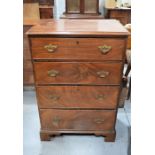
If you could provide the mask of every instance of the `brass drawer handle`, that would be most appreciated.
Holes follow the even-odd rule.
[[[52,123],[53,125],[57,127],[59,126],[61,119],[60,117],[56,116],[54,118],[53,116]]]
[[[49,95],[49,99],[56,101],[60,99],[60,96],[59,96],[52,94],[53,95]]]
[[[59,71],[55,70],[49,70],[48,72],[48,76],[52,77],[56,77],[59,73]]]
[[[105,122],[105,120],[103,119],[98,119],[100,118],[94,120],[94,122],[98,124],[101,124]]]
[[[104,78],[109,75],[109,72],[105,71],[101,71],[97,72],[97,74],[100,78]]]
[[[57,46],[58,45],[49,44],[47,45],[45,45],[44,48],[47,49],[48,52],[52,53],[56,50]]]
[[[113,47],[106,45],[102,45],[104,46],[98,46],[98,47],[100,50],[102,54],[107,54],[112,48]]]
[[[105,99],[105,95],[101,94],[100,94],[96,96],[96,99],[99,100],[104,100]]]

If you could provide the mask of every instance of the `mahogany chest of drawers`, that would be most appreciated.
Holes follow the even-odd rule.
[[[126,29],[116,20],[69,20],[62,19],[58,20],[52,20],[46,23],[36,25],[29,30],[27,34],[28,34],[34,71],[36,94],[38,103],[41,127],[40,134],[41,140],[50,140],[51,136],[65,133],[86,134],[92,134],[104,136],[106,141],[114,141],[116,135],[115,126],[117,114],[117,106],[119,98],[119,94],[121,89],[121,82],[125,51],[126,49],[126,44],[128,33]]]

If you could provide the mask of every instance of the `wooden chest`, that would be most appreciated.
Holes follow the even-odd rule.
[[[116,133],[115,128],[118,101],[121,88],[121,80],[128,33],[126,29],[116,20],[69,20],[62,19],[58,20],[52,20],[46,23],[34,26],[28,32],[34,71],[35,82],[37,99],[38,103],[41,127],[40,134],[41,140],[50,140],[51,135],[58,135],[64,133],[87,134],[92,134],[104,136],[106,141],[114,141]]]
[[[106,18],[111,19],[117,19],[118,20],[124,25],[131,23],[131,8],[105,8],[107,13],[106,14]]]

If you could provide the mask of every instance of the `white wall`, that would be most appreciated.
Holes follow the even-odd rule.
[[[65,0],[55,0],[55,13],[54,17],[57,19],[59,19],[59,18],[63,13],[65,10]]]

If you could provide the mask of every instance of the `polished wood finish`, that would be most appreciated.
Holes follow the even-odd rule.
[[[106,18],[111,19],[116,19],[120,21],[123,25],[131,23],[131,8],[106,8],[107,14],[106,13]]]
[[[32,38],[38,36],[37,38],[41,38],[39,37],[42,36],[46,37],[51,36],[51,38],[56,37],[60,37],[64,38],[69,37],[81,37],[93,37],[97,38],[114,37],[118,38],[125,37],[129,34],[127,30],[123,27],[121,23],[120,23],[116,20],[79,20],[68,20],[66,19],[56,20],[52,19],[54,20],[49,20],[48,22],[40,24],[38,24],[32,27],[28,32],[29,35],[33,35]]]
[[[31,53],[33,61],[33,65],[35,78],[36,92],[39,110],[41,126],[40,137],[42,141],[46,141],[50,140],[51,136],[63,134],[67,133],[71,134],[94,134],[97,136],[104,136],[106,142],[111,142],[115,141],[116,132],[115,129],[118,101],[120,96],[124,57],[128,33],[126,29],[116,20],[52,20],[45,23],[41,23],[31,28],[27,33],[28,34],[31,47]]]
[[[41,109],[40,112],[41,121],[41,125],[44,130],[73,130],[71,131],[78,130],[84,130],[88,131],[95,130],[106,130],[104,131],[112,130],[114,127],[115,118],[116,112],[111,110],[107,111],[103,110],[60,110],[54,109],[56,110],[50,109]]]
[[[119,94],[120,87],[118,86],[37,86],[36,89],[38,96],[38,103],[40,108],[52,108],[71,109],[82,109],[80,108],[87,109],[115,109],[117,105],[117,102]]]
[[[88,84],[88,85],[92,84],[97,85],[95,84],[101,85],[105,84],[106,85],[116,85],[120,83],[120,77],[121,73],[122,65],[121,63],[85,63],[77,62],[79,63],[74,62],[72,63],[64,62],[66,63],[60,62],[35,62],[34,65],[34,70],[37,70],[37,72],[35,72],[35,79],[37,84],[86,84],[84,85]],[[59,72],[58,73],[57,75],[53,77],[48,74],[48,73],[51,69],[52,70]],[[101,77],[100,73],[100,71],[102,75],[102,71],[108,72],[108,75],[105,75],[105,77]]]
[[[123,54],[125,40],[123,39],[100,38],[33,38],[31,41],[33,53],[32,54],[33,59],[40,59],[65,60],[67,59],[74,60],[122,60],[123,58],[124,52]],[[111,49],[105,54],[102,53],[101,49],[99,49],[99,46],[103,46],[104,45],[111,46]],[[57,47],[53,52],[49,52],[48,49],[45,48],[46,45],[48,45],[51,44],[57,46]],[[74,55],[73,53],[74,50]]]

